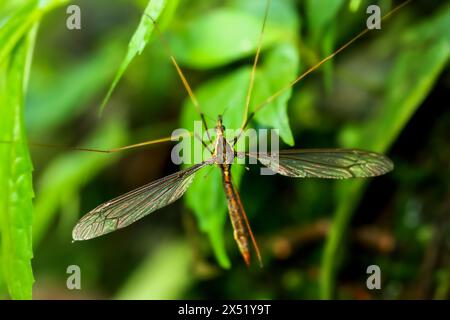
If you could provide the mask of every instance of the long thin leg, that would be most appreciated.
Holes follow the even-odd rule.
[[[99,153],[106,153],[104,154],[113,153],[138,148],[155,144],[173,141],[174,139],[182,137],[190,136],[194,135],[190,132],[189,133],[172,136],[153,140],[146,141],[134,144],[116,148],[110,149],[98,149],[94,148],[74,147],[68,147],[63,145],[51,144],[39,143],[29,142],[25,144],[31,146],[51,148],[62,149],[66,149],[75,151],[79,151]],[[9,144],[18,143],[22,143],[15,141],[0,141],[0,143]],[[199,140],[204,143],[200,138]]]
[[[213,143],[209,132],[204,113],[201,110],[200,106],[196,97],[190,85],[181,68],[177,62],[172,52],[168,43],[164,37],[163,34],[155,20],[151,16],[147,15],[147,17],[151,20],[154,25],[154,27],[160,37],[161,42],[166,51],[180,78],[195,108],[197,113],[200,115],[202,123],[206,130],[209,142]]]
[[[245,123],[244,121],[238,136],[234,139],[235,144],[239,138],[248,125],[250,121],[255,115],[259,111],[264,107],[269,104],[284,92],[292,87],[323,64],[334,57],[349,46],[354,42],[363,36],[371,30],[366,28],[354,37],[331,54],[324,58],[316,64],[307,70],[286,86],[282,88],[269,97],[263,102],[254,109],[252,113],[247,117]],[[385,20],[390,16],[413,0],[407,0],[393,9],[381,18],[381,20]]]
[[[209,145],[198,136],[198,134],[195,134],[195,136],[203,145],[211,154],[212,155],[213,155],[213,151],[210,149]]]

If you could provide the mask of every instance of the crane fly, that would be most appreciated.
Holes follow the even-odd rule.
[[[234,232],[234,237],[246,264],[250,265],[250,246],[252,245],[260,264],[262,264],[260,252],[247,218],[238,192],[232,181],[231,168],[234,158],[251,157],[256,159],[265,166],[284,176],[304,178],[310,177],[336,179],[342,179],[360,177],[372,177],[384,174],[393,169],[393,163],[385,156],[377,153],[354,149],[299,149],[283,150],[276,154],[243,152],[236,152],[233,148],[233,141],[227,140],[224,136],[225,128],[222,123],[222,118],[220,115],[217,121],[215,147],[210,159],[198,164],[155,181],[100,205],[81,218],[73,230],[73,240],[88,240],[127,226],[156,210],[170,204],[180,198],[192,183],[196,172],[207,166],[216,165],[221,169],[223,186],[227,201],[229,214]]]
[[[267,1],[261,33],[253,62],[241,129],[235,137],[228,139],[224,136],[225,128],[219,114],[215,128],[216,135],[214,140],[208,134],[208,143],[200,139],[212,156],[205,161],[152,182],[100,205],[81,218],[74,228],[72,235],[74,240],[88,240],[114,231],[127,226],[155,211],[172,203],[182,197],[191,184],[197,172],[204,167],[216,166],[221,170],[223,187],[226,196],[229,214],[234,233],[234,238],[246,264],[250,265],[252,248],[259,263],[262,267],[261,254],[249,223],[237,189],[233,183],[231,168],[236,158],[251,158],[258,161],[264,166],[281,175],[298,178],[313,178],[340,179],[373,177],[385,174],[393,169],[393,163],[386,156],[374,152],[355,149],[295,149],[264,153],[258,152],[237,152],[235,147],[237,142],[255,114],[281,94],[366,33],[367,28],[337,50],[306,71],[285,87],[275,93],[249,113],[249,107],[257,65],[262,45],[262,40],[271,1]],[[179,76],[202,121],[202,124],[208,132],[205,117],[187,80],[164,39],[155,21],[153,20],[156,30],[160,35]],[[87,151],[112,152],[168,141],[168,137],[111,150],[89,150]],[[382,18],[383,20],[410,1],[406,1],[392,10]]]

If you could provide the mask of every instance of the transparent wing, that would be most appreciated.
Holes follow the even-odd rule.
[[[382,175],[392,170],[394,166],[391,160],[382,154],[362,150],[352,149],[293,149],[270,154],[258,153],[248,153],[245,155],[256,158],[265,166],[282,175],[293,177],[309,178],[310,177],[316,178],[343,179],[359,177],[372,177]]]
[[[158,209],[170,204],[180,198],[185,192],[192,182],[196,172],[203,167],[213,162],[208,161],[193,166],[189,168],[175,173],[157,180],[105,203],[97,207],[82,217],[73,229],[72,236],[74,240],[85,240],[97,237],[127,226]]]

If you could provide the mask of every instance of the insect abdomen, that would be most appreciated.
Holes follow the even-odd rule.
[[[239,196],[236,191],[232,183],[231,178],[231,166],[227,165],[222,165],[223,173],[223,183],[225,192],[227,199],[229,213],[231,221],[234,231],[234,238],[238,245],[240,251],[243,257],[246,264],[249,265],[250,263],[250,253],[249,246],[248,237],[244,223],[243,217],[242,206]]]

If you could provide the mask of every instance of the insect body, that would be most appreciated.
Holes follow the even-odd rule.
[[[214,152],[216,163],[221,168],[223,186],[227,201],[230,218],[234,231],[234,238],[243,257],[246,264],[250,265],[250,250],[249,237],[250,237],[256,252],[260,265],[262,265],[260,253],[249,224],[238,192],[232,181],[231,168],[235,155],[234,149],[231,143],[227,141],[224,135],[225,128],[222,123],[222,116],[219,114],[216,130],[217,136],[215,152]]]
[[[235,152],[233,146],[224,136],[224,129],[221,116],[219,116],[216,129],[217,136],[211,158],[199,164],[160,179],[103,204],[86,214],[76,225],[72,234],[74,240],[87,240],[111,232],[129,225],[154,211],[175,201],[183,195],[193,180],[195,173],[205,166],[216,165],[221,169],[223,185],[227,200],[229,213],[234,231],[234,237],[246,264],[250,265],[250,242],[254,248],[258,262],[262,265],[261,256],[247,218],[238,192],[232,181],[231,168],[235,156],[256,158],[265,166],[282,175],[303,178],[309,177],[339,179],[359,177],[371,177],[385,174],[393,169],[393,163],[386,157],[377,153],[353,149],[323,149],[287,150],[269,154],[265,153],[255,153]]]

